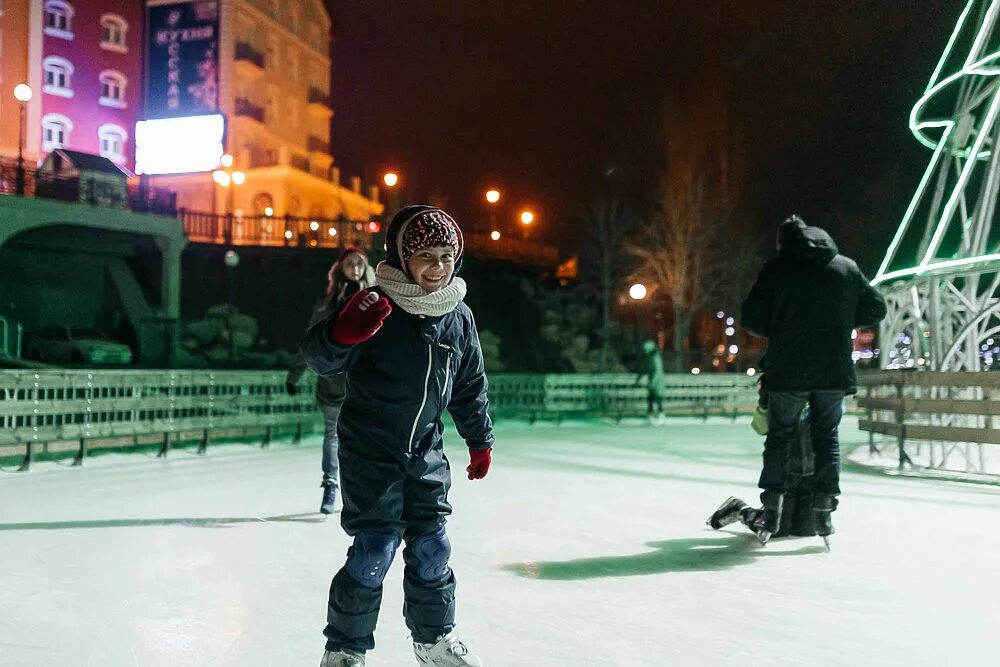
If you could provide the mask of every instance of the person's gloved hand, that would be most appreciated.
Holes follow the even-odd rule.
[[[333,339],[341,345],[353,345],[370,339],[381,327],[393,308],[386,297],[380,297],[375,292],[366,289],[355,294],[344,307],[334,322],[331,331]]]
[[[294,396],[299,393],[299,389],[296,383],[291,382],[286,380],[285,385],[286,392],[290,396]]]
[[[468,479],[472,480],[484,478],[487,474],[491,463],[491,448],[487,449],[470,449],[470,465],[467,467]]]

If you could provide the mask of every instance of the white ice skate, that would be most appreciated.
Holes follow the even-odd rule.
[[[435,643],[424,643],[414,642],[414,651],[419,664],[434,667],[482,667],[483,663],[478,657],[471,653],[464,643],[459,640],[454,630],[439,637]]]
[[[365,667],[365,654],[361,652],[357,652],[348,650],[339,650],[337,651],[326,651],[320,663],[320,667]]]

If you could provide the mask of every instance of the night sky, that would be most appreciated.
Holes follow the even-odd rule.
[[[846,252],[872,272],[930,155],[909,135],[905,118],[927,81],[964,4],[963,0],[874,0],[734,2],[606,2],[506,0],[502,2],[367,0],[331,3],[334,25],[332,93],[336,114],[332,122],[332,150],[344,175],[359,174],[370,184],[389,166],[406,178],[406,198],[425,200],[436,191],[465,225],[487,214],[481,193],[492,184],[504,191],[505,218],[527,205],[539,213],[539,232],[573,254],[581,206],[612,180],[642,207],[650,205],[666,155],[662,118],[669,108],[697,109],[706,90],[718,90],[743,152],[741,224],[751,238],[762,238],[786,214],[797,211],[809,222],[830,228]]]

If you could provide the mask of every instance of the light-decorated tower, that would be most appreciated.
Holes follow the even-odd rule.
[[[1000,225],[994,224],[1000,190],[1000,34],[1000,0],[968,0],[923,93],[909,115],[910,128],[916,138],[933,153],[873,282],[886,296],[890,310],[881,330],[883,368],[916,367],[945,371],[979,371],[1000,364]]]

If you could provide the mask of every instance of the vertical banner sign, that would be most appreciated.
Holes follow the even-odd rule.
[[[219,0],[191,0],[183,2],[150,3],[147,9],[148,24],[147,119],[207,115],[218,111]]]

